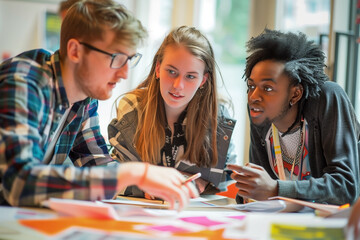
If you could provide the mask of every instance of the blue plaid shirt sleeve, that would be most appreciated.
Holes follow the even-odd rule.
[[[110,198],[117,192],[117,177],[120,165],[115,163],[112,167],[98,166],[112,161],[108,154],[105,142],[99,131],[97,109],[97,101],[90,99],[74,104],[69,115],[70,121],[65,127],[54,150],[54,157],[49,165],[44,163],[44,154],[50,140],[51,132],[56,126],[56,99],[61,99],[62,86],[52,78],[60,73],[53,69],[50,60],[51,54],[43,50],[35,50],[9,60],[0,65],[0,175],[1,186],[0,197],[4,199],[10,204],[16,206],[39,206],[42,201],[51,197],[88,200]],[[70,159],[73,164],[64,165],[65,159]],[[59,58],[55,53],[55,64]]]

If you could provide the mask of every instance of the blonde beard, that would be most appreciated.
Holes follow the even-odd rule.
[[[102,88],[100,89],[93,85],[91,81],[88,80],[91,79],[91,75],[89,73],[88,69],[89,69],[88,65],[86,61],[84,61],[75,66],[74,71],[74,78],[75,84],[77,88],[81,93],[86,95],[86,97],[89,97],[95,99],[102,100],[106,100],[110,98],[112,94],[112,90],[110,93],[106,92],[104,92]]]

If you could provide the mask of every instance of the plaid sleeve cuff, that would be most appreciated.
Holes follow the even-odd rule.
[[[118,173],[120,169],[120,164],[115,163],[109,165],[105,167],[91,167],[90,172],[90,199],[93,200],[112,199],[115,194],[118,192],[117,185],[118,180],[117,179]]]

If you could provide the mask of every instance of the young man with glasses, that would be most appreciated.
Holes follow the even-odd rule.
[[[127,77],[129,68],[136,66],[141,57],[135,50],[147,34],[140,22],[122,6],[110,0],[93,1],[89,0],[76,3],[70,8],[62,24],[60,50],[52,54],[42,49],[25,52],[2,63],[0,69],[0,171],[2,203],[17,206],[37,206],[50,197],[90,200],[110,198],[127,186],[136,185],[155,196],[170,202],[172,208],[178,200],[180,209],[186,204],[189,198],[198,195],[192,184],[182,184],[184,177],[174,169],[154,166],[141,163],[116,164],[110,157],[104,140],[100,133],[97,110],[99,100],[109,99],[116,84]]]

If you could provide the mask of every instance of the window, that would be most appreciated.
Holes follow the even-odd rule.
[[[243,1],[233,0],[201,0],[198,7],[199,11],[194,11],[198,13],[197,25],[209,39],[213,47],[216,60],[222,75],[223,83],[222,85],[220,76],[218,83],[220,93],[226,97],[230,97],[234,106],[234,113],[233,117],[237,120],[236,126],[232,137],[235,145],[239,161],[241,161],[243,156],[247,159],[248,151],[244,149],[244,142],[247,137],[246,130],[248,127],[246,122],[247,114],[247,96],[245,79],[243,78],[246,56],[245,44],[249,37],[248,33],[250,1],[242,0]]]
[[[153,56],[160,45],[163,39],[171,27],[172,0],[150,0],[152,1],[144,0],[118,0],[117,2],[121,3],[134,13],[134,14],[142,23],[148,31],[149,35],[147,41],[137,51],[142,54],[142,58],[137,66],[129,71],[128,79],[121,81],[113,90],[112,96],[110,99],[103,101],[99,101],[99,106],[98,110],[100,130],[106,141],[108,142],[108,138],[107,127],[111,120],[116,117],[116,101],[119,96],[133,89],[142,81],[143,81],[149,72],[151,67]]]
[[[300,31],[304,33],[311,39],[318,43],[320,34],[329,34],[330,14],[330,0],[300,0],[296,1],[290,0],[279,0],[277,3],[277,11],[276,28],[280,30],[297,32]]]
[[[300,0],[296,1],[290,0],[277,0],[276,28],[283,31],[302,32],[306,34],[309,39],[320,45],[325,54],[327,55],[329,48],[329,40],[328,33],[329,35],[330,15],[330,0]]]

